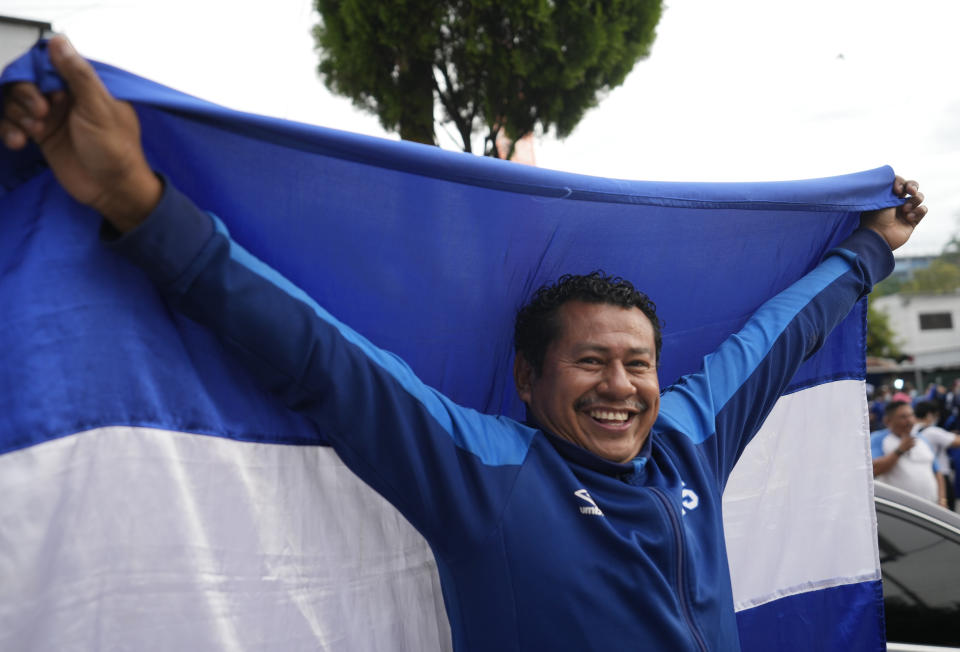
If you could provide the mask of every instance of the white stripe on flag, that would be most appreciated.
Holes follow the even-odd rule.
[[[111,427],[81,433],[0,456],[0,590],[0,649],[33,650],[60,649],[318,649],[449,650],[450,638],[432,554],[419,534],[387,503],[348,471],[329,448],[245,443],[221,438],[141,428]],[[741,610],[802,591],[879,578],[862,381],[840,381],[804,390],[781,399],[735,469],[723,499],[736,607]]]
[[[847,380],[822,384],[781,398],[754,440],[750,443],[730,478],[724,496],[724,521],[736,610],[747,609],[786,596],[838,585],[879,579],[875,513],[872,500],[872,474],[864,382]]]
[[[246,443],[221,438],[141,428],[114,427],[92,430],[0,456],[0,650],[324,650],[450,650],[450,637],[432,553],[420,535],[385,501],[355,477],[328,448]]]

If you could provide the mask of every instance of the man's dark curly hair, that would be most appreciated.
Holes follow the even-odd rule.
[[[516,352],[524,357],[538,374],[542,373],[542,368],[548,346],[559,334],[558,310],[564,303],[575,300],[589,303],[610,304],[628,308],[635,307],[640,309],[653,325],[657,363],[659,363],[662,343],[661,323],[656,314],[656,306],[646,295],[635,288],[632,283],[620,277],[608,275],[600,269],[585,275],[563,275],[554,283],[547,283],[538,289],[529,303],[519,310],[515,323],[514,342]]]

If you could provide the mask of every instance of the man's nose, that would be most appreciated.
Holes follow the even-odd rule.
[[[636,391],[634,386],[630,381],[630,377],[623,365],[618,361],[613,361],[606,366],[601,382],[598,388],[598,392],[603,395],[615,398],[622,399],[632,396]]]

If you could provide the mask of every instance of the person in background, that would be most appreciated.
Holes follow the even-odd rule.
[[[944,406],[943,419],[940,425],[947,430],[955,431],[960,430],[960,379],[956,379],[954,382],[950,391],[948,391],[944,399]]]
[[[914,435],[916,420],[913,408],[909,402],[893,400],[888,404],[885,411],[884,422],[887,428],[871,435],[871,446],[873,457],[873,472],[876,479],[914,494],[920,497],[945,506],[946,502],[943,485],[939,477],[934,452],[930,445],[920,437]]]
[[[937,425],[940,415],[940,406],[933,401],[921,401],[914,408],[917,424],[917,432],[933,449],[935,457],[939,470],[939,481],[943,485],[946,505],[952,511],[955,507],[954,472],[947,449],[960,447],[960,436],[943,429]]]

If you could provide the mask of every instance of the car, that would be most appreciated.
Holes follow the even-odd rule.
[[[878,525],[878,544],[882,576],[888,650],[897,652],[960,651],[960,515],[894,487],[878,482],[875,486],[875,502]]]

